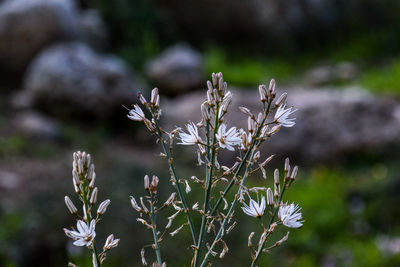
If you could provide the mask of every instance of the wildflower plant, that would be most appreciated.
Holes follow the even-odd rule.
[[[223,239],[239,224],[236,220],[235,213],[240,207],[244,213],[259,220],[261,228],[257,244],[253,246],[254,231],[248,236],[248,246],[251,252],[251,266],[256,266],[262,253],[277,247],[288,239],[289,232],[276,241],[270,240],[277,227],[298,228],[303,224],[301,209],[298,205],[283,203],[284,192],[293,184],[299,167],[290,168],[289,158],[285,160],[282,178],[276,168],[271,188],[266,186],[268,180],[263,181],[263,186],[249,188],[246,183],[249,177],[259,171],[263,178],[267,178],[265,167],[272,159],[274,155],[267,155],[264,160],[259,149],[262,144],[279,131],[281,127],[291,127],[295,125],[295,118],[290,117],[296,110],[286,107],[286,92],[276,99],[275,81],[271,79],[270,86],[259,85],[260,103],[260,112],[256,115],[246,107],[238,107],[247,118],[247,129],[230,127],[225,118],[229,110],[233,95],[228,89],[221,73],[212,74],[212,81],[207,82],[207,96],[200,108],[202,117],[199,123],[189,122],[184,129],[176,128],[169,132],[160,126],[161,109],[158,88],[152,90],[150,102],[142,94],[138,94],[139,101],[150,116],[146,116],[139,104],[135,104],[128,114],[129,119],[143,123],[161,146],[162,150],[161,154],[168,163],[171,183],[174,191],[165,202],[158,202],[158,176],[153,176],[151,183],[148,175],[144,179],[144,187],[147,195],[139,198],[139,202],[131,196],[131,205],[140,215],[137,220],[152,232],[154,244],[152,244],[156,259],[152,266],[167,266],[161,255],[161,243],[166,232],[173,236],[185,229],[191,233],[192,239],[190,246],[193,252],[191,265],[195,267],[211,265],[211,257],[223,258],[229,251],[228,245]],[[194,176],[190,179],[179,176],[175,166],[173,151],[174,143],[195,147],[199,166],[204,166],[204,177],[199,178]],[[221,166],[218,160],[219,152],[224,149],[231,151],[235,163],[231,166]],[[191,192],[190,184],[196,184],[204,191],[203,196],[191,196],[197,201],[190,205],[185,195]],[[161,228],[157,223],[158,211],[165,208],[172,211],[167,224]],[[184,224],[172,227],[174,219],[180,214],[187,218]],[[141,249],[142,263],[148,265],[144,255],[145,251]],[[202,217],[199,222],[193,220],[195,212]]]
[[[82,203],[82,215],[79,214],[78,210],[72,201],[68,196],[65,196],[65,203],[68,209],[77,221],[76,228],[71,230],[64,228],[65,235],[74,240],[73,244],[76,246],[85,246],[91,250],[93,266],[96,267],[100,267],[106,258],[106,253],[117,246],[119,242],[119,239],[114,239],[114,235],[112,234],[108,236],[101,252],[97,248],[95,239],[96,235],[95,229],[98,222],[99,222],[106,211],[110,203],[109,199],[105,200],[99,204],[96,212],[94,216],[92,215],[98,196],[98,189],[95,185],[96,176],[94,164],[92,162],[91,155],[85,152],[76,151],[73,155],[73,161],[72,180],[75,192]],[[76,266],[72,262],[68,266]]]

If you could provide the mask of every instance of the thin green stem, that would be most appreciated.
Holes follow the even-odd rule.
[[[89,222],[92,220],[87,197],[86,187],[83,183],[81,190],[82,188],[82,198],[84,205],[85,211],[87,218],[87,223],[91,223]],[[94,253],[98,267],[101,267],[101,263],[99,258],[99,254],[98,254],[95,242],[95,240],[93,240],[92,245],[92,252]]]
[[[261,130],[268,115],[271,107],[272,100],[270,100],[267,107],[265,111],[265,115],[258,128],[255,135],[250,148],[247,152],[245,158],[251,152],[248,163],[246,167],[240,186],[238,190],[238,195],[242,187],[245,184],[252,161],[256,152],[256,147],[262,142],[256,139],[260,134]],[[210,255],[212,250],[222,236],[223,231],[224,231],[228,221],[229,221],[230,217],[235,209],[238,202],[238,198],[235,198],[231,205],[231,206],[223,221],[219,230],[203,260],[200,266],[203,267],[205,266]],[[222,200],[234,184],[236,176],[239,174],[241,168],[246,164],[246,160],[244,158],[234,176],[222,195],[217,202],[213,210],[210,215],[214,215],[222,201]]]
[[[178,194],[184,208],[184,211],[187,217],[193,240],[193,244],[196,245],[197,243],[197,238],[195,230],[193,221],[189,212],[189,209],[181,187],[178,180],[175,168],[173,163],[173,159],[167,146],[165,143],[165,141],[162,136],[162,132],[158,124],[153,112],[152,111],[152,115],[154,119],[154,124],[156,128],[156,133],[160,140],[164,153],[166,156],[168,163],[169,168],[173,179],[173,185]]]
[[[152,228],[154,243],[154,247],[158,264],[161,266],[162,264],[161,254],[160,250],[159,241],[157,230],[156,218],[155,214],[154,201],[154,197],[151,193],[150,213],[151,212],[150,216],[152,224]]]
[[[274,222],[276,216],[280,207],[280,204],[284,193],[286,188],[286,184],[284,184],[280,197],[278,203],[277,207],[275,207],[273,215],[270,220],[268,227],[266,229],[268,230],[273,222]],[[258,261],[263,249],[266,242],[263,242],[259,247],[256,253],[256,255],[252,261],[251,267],[255,267],[257,262]]]
[[[252,142],[249,148],[235,172],[233,177],[225,189],[222,195],[220,196],[211,212],[210,211],[210,216],[214,216],[224,199],[234,184],[238,175],[246,164],[247,159],[250,155],[254,148],[260,144],[260,141],[257,140],[257,138],[253,138]],[[272,101],[271,100],[268,104],[267,108],[265,111],[265,116],[257,129],[255,136],[259,136],[260,133],[264,125],[266,119],[269,113]]]
[[[211,159],[210,156],[210,149],[207,150],[209,162],[206,166],[206,185],[204,198],[205,198],[203,211],[201,224],[199,238],[196,252],[195,253],[194,263],[194,267],[198,266],[199,261],[201,256],[205,241],[206,229],[207,220],[208,212],[210,208],[210,199],[212,182],[213,170],[215,162],[216,148],[216,135],[218,130],[219,124],[219,103],[217,103],[216,108],[216,112],[215,117],[213,134],[212,138],[211,153]],[[207,134],[207,146],[210,142],[210,138]],[[208,134],[209,126],[209,122],[206,127],[207,132]]]

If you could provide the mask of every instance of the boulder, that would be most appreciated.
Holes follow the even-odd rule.
[[[93,9],[89,9],[81,12],[79,18],[79,25],[83,41],[98,51],[102,51],[106,48],[107,42],[107,32],[105,23],[102,18],[98,11]]]
[[[0,71],[2,80],[9,78],[9,75],[23,73],[32,58],[42,49],[53,42],[61,40],[73,40],[79,37],[77,19],[74,1],[70,0],[5,0],[0,5]]]
[[[35,111],[22,111],[24,112],[17,113],[14,117],[11,123],[16,129],[20,133],[28,137],[31,137],[37,139],[52,139],[54,140],[62,138],[61,128],[59,124],[53,119],[39,113]]]
[[[294,90],[288,88],[288,105],[293,106],[299,110],[295,113],[296,125],[291,128],[283,128],[276,135],[272,136],[264,148],[268,153],[293,157],[309,163],[339,159],[345,155],[357,152],[369,153],[388,152],[393,144],[400,144],[400,104],[393,100],[374,96],[359,88],[309,90],[301,88]],[[205,91],[202,93],[198,92],[182,96],[171,101],[164,101],[163,113],[164,123],[167,130],[172,129],[175,125],[182,126],[190,120],[196,122],[200,121],[200,105],[205,99]],[[230,113],[227,118],[228,126],[234,126],[247,127],[246,116],[237,109],[238,106],[246,106],[254,113],[260,112],[260,103],[257,89],[251,91],[233,91],[233,100]]]
[[[84,118],[86,116],[99,119],[110,115],[117,110],[121,110],[121,104],[133,102],[136,98],[136,90],[140,89],[142,85],[132,74],[122,60],[114,56],[97,54],[85,44],[77,42],[59,44],[48,48],[38,55],[29,67],[25,79],[23,92],[17,97],[24,106],[33,106],[45,111],[49,114],[60,116]]]
[[[159,55],[149,61],[145,67],[147,76],[156,84],[161,88],[161,92],[170,95],[174,95],[194,89],[202,88],[201,87],[205,80],[204,65],[203,59],[201,54],[189,46],[181,43],[168,48]]]

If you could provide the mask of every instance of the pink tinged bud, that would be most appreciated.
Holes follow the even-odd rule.
[[[142,93],[139,91],[137,94],[137,96],[140,102],[141,102],[144,106],[147,102]]]
[[[289,158],[286,158],[285,161],[284,170],[285,172],[289,172],[290,170],[290,163]]]
[[[95,175],[95,168],[93,164],[91,164],[89,170],[87,178],[90,182],[92,180],[94,175]]]
[[[92,178],[89,184],[89,189],[93,189],[94,187],[94,186],[96,179],[96,174],[97,173],[93,172]]]
[[[260,100],[263,102],[265,102],[267,99],[267,93],[266,86],[264,85],[260,85],[258,89],[259,89]]]
[[[239,110],[243,113],[250,117],[254,116],[253,115],[249,109],[245,107],[239,107]]]
[[[269,92],[271,95],[271,97],[274,97],[276,92],[275,90],[276,84],[275,80],[273,79],[271,79],[269,86]]]
[[[271,188],[268,188],[267,191],[266,196],[267,194],[267,205],[272,206],[274,206],[275,205],[273,192],[272,192]]]
[[[260,151],[257,151],[254,155],[254,159],[253,157],[255,163],[256,162],[257,162],[260,157]]]
[[[257,123],[260,125],[263,118],[263,114],[260,112],[259,114],[258,112]]]
[[[256,232],[251,232],[249,236],[248,237],[248,247],[251,248],[252,248],[252,239],[255,233]]]
[[[272,155],[265,160],[265,161],[260,164],[260,165],[264,167],[265,165],[266,167],[266,163],[267,164],[273,159],[274,155]]]
[[[248,131],[251,133],[253,133],[255,129],[254,124],[254,122],[252,118],[250,117],[248,117]]]
[[[146,175],[144,177],[144,188],[145,190],[149,190],[150,188],[150,184],[149,177],[150,176]]]
[[[164,206],[169,206],[174,200],[176,195],[175,191],[174,194],[173,192],[164,204]]]
[[[159,88],[154,88],[151,93],[151,103],[154,105],[156,102],[156,100],[159,94],[158,89]]]
[[[97,201],[98,189],[96,186],[92,192],[90,199],[90,204],[92,204],[92,205],[96,203]]]
[[[145,204],[144,205],[143,197],[140,197],[140,202],[142,206],[143,210],[145,213],[149,213],[149,211]]]
[[[80,183],[80,179],[78,174],[76,170],[73,170],[72,172],[73,180],[74,184],[79,185]]]
[[[131,204],[134,209],[138,212],[142,212],[142,209],[138,204],[133,196],[130,196],[131,200]]]
[[[159,182],[159,178],[157,176],[153,175],[152,178],[152,180],[150,190],[151,191],[156,193],[157,191],[157,187]]]
[[[288,240],[289,232],[287,232],[287,233],[281,240],[277,241],[275,245],[278,246],[279,246],[284,242]]]
[[[212,83],[209,81],[207,81],[207,86],[208,90],[212,91],[214,89]]]
[[[285,102],[287,97],[287,93],[286,92],[282,94],[275,103],[276,108],[277,107],[280,106]]]
[[[68,196],[65,196],[64,201],[65,199],[65,203],[68,209],[71,213],[71,214],[75,214],[77,213],[77,209],[76,207],[73,203]]]
[[[111,202],[109,199],[107,199],[100,203],[99,208],[98,206],[97,214],[100,215],[104,214],[106,211]]]
[[[274,182],[275,184],[279,184],[280,183],[279,174],[279,170],[277,169],[275,169],[274,174]]]
[[[106,240],[105,244],[103,248],[105,251],[109,250],[113,248],[117,247],[120,239],[114,239],[114,235],[112,233],[111,236],[110,234]]]
[[[276,133],[280,130],[281,126],[280,124],[275,126],[266,134],[270,136]]]
[[[298,166],[295,166],[293,169],[293,170],[290,176],[290,179],[293,180],[296,178],[298,170]]]

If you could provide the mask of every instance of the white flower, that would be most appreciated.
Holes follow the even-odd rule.
[[[261,217],[264,213],[266,206],[266,201],[264,195],[261,200],[261,203],[259,203],[250,198],[250,202],[249,205],[243,203],[244,207],[242,207],[242,209],[244,212],[246,214],[253,217]]]
[[[274,118],[276,122],[277,122],[284,127],[291,127],[295,125],[295,124],[294,120],[297,118],[287,118],[296,111],[297,111],[297,109],[293,110],[290,108],[285,109],[286,105],[281,105],[277,110],[275,115]]]
[[[197,144],[202,141],[200,137],[199,136],[197,126],[192,122],[190,122],[190,123],[186,125],[186,127],[189,133],[186,133],[182,131],[179,132],[179,134],[181,142],[177,144],[188,145],[192,145]]]
[[[293,203],[289,205],[288,206],[287,203],[281,206],[278,212],[278,216],[281,221],[285,226],[293,228],[298,228],[302,226],[303,225],[302,216],[301,211],[300,213],[301,208]]]
[[[145,118],[145,116],[141,108],[136,104],[135,104],[133,108],[133,109],[130,110],[128,115],[126,116],[130,119],[136,121],[143,121]]]
[[[238,145],[240,145],[242,141],[239,133],[236,129],[236,127],[233,127],[226,131],[226,126],[223,122],[218,129],[216,136],[217,139],[221,148],[225,148],[231,151],[235,151],[233,146]]]
[[[73,242],[74,245],[79,246],[84,246],[84,245],[88,247],[91,246],[96,235],[95,230],[95,224],[96,224],[95,220],[92,220],[89,225],[83,221],[82,220],[78,220],[77,225],[77,230],[79,231],[69,230],[64,228],[64,231],[67,236],[75,240],[75,242]]]

